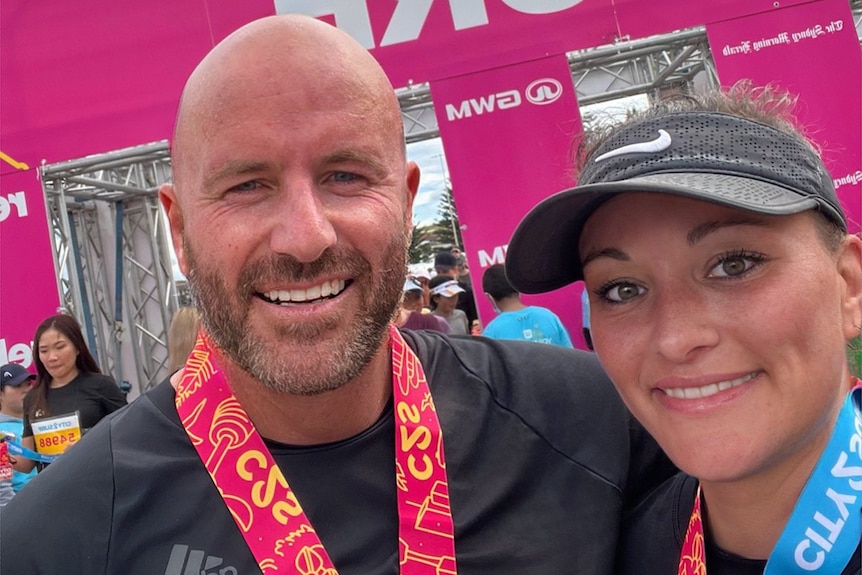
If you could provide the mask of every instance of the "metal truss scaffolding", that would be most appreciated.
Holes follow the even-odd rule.
[[[170,179],[170,161],[166,141],[42,167],[41,172],[53,233],[58,280],[64,306],[80,320],[102,367],[118,381],[131,381],[133,395],[148,390],[166,376],[167,330],[171,316],[178,306],[179,296],[173,274],[169,234],[157,200],[157,187]],[[656,98],[670,91],[698,91],[700,87],[718,85],[704,27],[700,27],[662,35],[573,52],[567,55],[579,104],[584,106],[639,94]],[[407,143],[438,137],[439,131],[428,84],[421,84],[395,90],[401,106]],[[862,35],[862,0],[851,1],[856,30]]]
[[[167,142],[160,142],[43,167],[41,173],[52,228],[62,305],[80,320],[89,339],[89,343],[103,370],[120,382],[129,382],[136,392],[147,391],[165,376],[167,329],[176,306],[176,283],[173,278],[169,234],[158,204],[157,191],[160,184],[169,180],[171,172]],[[135,368],[128,368],[130,359]]]

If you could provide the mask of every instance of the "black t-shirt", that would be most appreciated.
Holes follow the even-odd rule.
[[[627,515],[618,555],[617,574],[622,575],[676,575],[680,553],[697,492],[697,480],[690,476],[680,473],[660,486]],[[766,560],[751,560],[724,551],[710,541],[707,532],[706,551],[707,575],[762,575],[766,565]],[[852,560],[840,575],[862,575],[862,548],[858,548]]]
[[[82,431],[86,431],[95,426],[102,418],[126,405],[127,401],[125,396],[111,377],[100,374],[82,372],[66,385],[55,389],[47,388],[48,417],[64,415],[78,411]],[[25,411],[23,437],[33,436],[30,420],[26,414],[30,413],[35,398],[29,395],[25,397],[24,406]]]
[[[622,510],[674,472],[653,441],[628,414],[592,354],[520,342],[498,342],[480,337],[451,339],[434,332],[405,332],[405,338],[423,362],[443,432],[459,575],[611,574]],[[255,561],[180,424],[173,401],[174,389],[166,381],[89,433],[78,446],[41,474],[5,508],[0,526],[0,564],[12,573],[58,573],[150,575],[184,575],[188,573],[257,573]],[[374,425],[356,436],[332,444],[298,447],[269,443],[272,452],[341,575],[398,574],[398,546],[393,417],[391,404]]]

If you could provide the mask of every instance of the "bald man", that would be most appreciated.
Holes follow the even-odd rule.
[[[276,16],[249,23],[216,46],[191,75],[181,98],[173,144],[173,182],[160,189],[179,261],[201,310],[204,332],[185,368],[95,429],[14,499],[0,521],[0,563],[4,573],[165,575],[277,573],[354,574],[610,574],[622,511],[671,471],[654,444],[631,419],[592,356],[554,347],[399,331],[392,326],[405,277],[413,200],[419,183],[418,168],[406,159],[398,102],[382,70],[360,45],[333,27],[301,16]]]

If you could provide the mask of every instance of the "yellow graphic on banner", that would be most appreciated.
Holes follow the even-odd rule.
[[[81,437],[81,429],[77,412],[69,414],[37,420],[33,420],[31,424],[33,432],[36,449],[39,453],[47,455],[60,455],[72,444],[76,443]]]
[[[23,162],[19,162],[15,160],[6,154],[0,151],[0,160],[2,160],[9,165],[16,169],[21,170],[29,170],[29,165]]]

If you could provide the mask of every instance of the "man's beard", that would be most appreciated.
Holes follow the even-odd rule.
[[[314,262],[303,264],[291,256],[282,254],[247,263],[241,271],[236,290],[231,291],[216,268],[209,267],[196,256],[186,237],[182,238],[189,265],[188,280],[194,299],[200,310],[203,325],[216,346],[235,364],[272,390],[297,395],[314,395],[337,389],[355,378],[378,352],[400,302],[406,269],[407,239],[397,235],[380,253],[381,261],[390,265],[373,276],[371,264],[356,251],[328,249]],[[250,310],[256,287],[288,284],[332,275],[354,277],[353,289],[359,289],[359,307],[352,317],[330,317],[294,324],[280,324],[271,327],[277,341],[267,341],[251,323]],[[328,338],[323,349],[317,350],[307,345],[320,341],[324,336]]]

